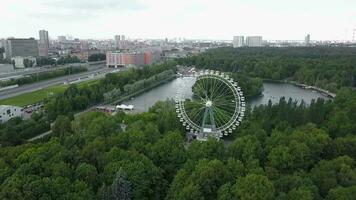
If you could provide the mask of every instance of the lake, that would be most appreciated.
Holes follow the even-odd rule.
[[[287,100],[290,98],[299,102],[303,100],[308,104],[313,99],[321,98],[328,99],[320,93],[312,90],[307,90],[288,83],[270,82],[264,82],[263,85],[264,90],[261,96],[255,97],[247,101],[247,104],[251,105],[251,107],[257,106],[263,104],[267,104],[270,99],[274,103],[278,103],[280,98],[284,96]],[[174,99],[178,88],[183,87],[183,91],[190,92],[191,88],[194,83],[195,79],[194,77],[184,77],[182,78],[178,78],[159,86],[137,96],[133,99],[123,102],[123,104],[129,105],[134,105],[135,112],[145,112],[158,101],[163,101],[169,99]]]

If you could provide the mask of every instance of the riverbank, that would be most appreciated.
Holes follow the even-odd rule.
[[[292,84],[296,86],[307,90],[311,90],[316,91],[327,97],[331,98],[335,98],[336,96],[336,94],[324,89],[314,86],[308,85],[294,81],[288,80],[287,79],[283,80],[264,79],[263,79],[263,81],[269,82],[282,83],[287,83]]]
[[[174,75],[170,77],[159,82],[148,87],[142,89],[138,91],[131,94],[129,94],[109,104],[115,104],[120,103],[127,100],[131,98],[139,95],[152,89],[170,81],[178,77],[177,75]]]
[[[327,90],[325,90],[321,88],[315,86],[311,86],[304,84],[296,83],[292,83],[299,87],[302,87],[303,89],[312,90],[319,92],[326,96],[330,98],[335,98],[336,96],[336,94],[331,92]]]
[[[131,94],[125,96],[120,98],[117,100],[112,102],[100,103],[92,106],[82,111],[75,113],[74,116],[75,118],[80,116],[85,113],[93,110],[97,107],[100,106],[104,106],[110,104],[112,105],[115,104],[122,102],[131,98],[135,96],[139,95],[152,89],[177,78],[177,75],[174,75],[161,81],[155,84],[150,86]],[[42,138],[51,134],[52,132],[52,130],[48,130],[47,132],[43,133],[40,134],[31,138],[27,139],[28,142],[32,142]],[[52,122],[51,127],[53,124]]]

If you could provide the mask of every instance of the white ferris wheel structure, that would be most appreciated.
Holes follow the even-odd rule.
[[[187,95],[183,90],[184,87],[180,87],[177,92],[175,99],[176,107],[176,111],[180,120],[185,128],[199,140],[205,141],[210,137],[221,138],[225,135],[226,136],[239,126],[244,116],[245,108],[245,99],[238,83],[226,74],[218,71],[208,70],[194,73],[195,81],[192,87],[192,94]]]

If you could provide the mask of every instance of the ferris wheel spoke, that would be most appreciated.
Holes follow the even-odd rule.
[[[206,107],[201,107],[199,108],[194,108],[190,110],[186,111],[187,114],[191,120],[195,123],[200,122],[196,119],[198,118],[199,120],[199,115],[201,115],[201,111]]]
[[[223,111],[217,108],[214,108],[215,114],[216,112],[216,117],[220,123],[219,127],[223,126],[225,124],[230,120],[230,116],[226,115]]]
[[[189,107],[191,108],[187,108],[185,109],[187,114],[191,115],[195,115],[198,111],[199,113],[199,110],[205,108],[203,107]]]
[[[220,108],[218,109],[224,110],[230,112],[234,112],[235,109],[230,109],[232,108],[236,108],[236,107],[235,103],[234,105],[230,104],[215,104],[215,107]]]
[[[212,99],[214,94],[216,91],[215,92],[216,87],[215,89],[216,85],[216,79],[215,78],[211,78],[211,83],[212,81],[211,85],[212,84],[210,88],[211,88],[210,97],[210,99]]]
[[[190,100],[188,104],[190,105],[205,106],[205,102],[201,99],[196,99],[198,100],[191,101]]]
[[[222,81],[219,80],[217,84],[219,85],[217,86],[216,91],[217,91],[213,97],[212,95],[212,99],[216,98],[216,96],[218,96],[221,92],[222,86],[225,85]]]
[[[215,116],[217,117],[214,118],[216,122],[217,125],[215,126],[218,128],[222,126],[223,126],[224,122],[222,118],[221,120],[220,113],[219,115],[218,111],[214,110],[214,113],[216,113]]]
[[[202,98],[200,99],[206,100],[208,95],[207,96],[206,88],[204,88],[203,84],[204,84],[202,79],[199,80],[195,83],[197,88],[201,90],[204,94],[205,96],[205,98],[200,96],[199,94],[199,96]],[[198,89],[198,94],[199,92],[199,91]]]
[[[216,110],[224,116],[224,121],[225,119],[226,123],[228,122],[233,118],[234,114],[234,113],[220,108],[216,108]]]
[[[193,110],[192,113],[192,118],[196,118],[198,115],[199,117],[199,115],[202,109],[203,111],[204,107],[203,107],[201,108],[197,109],[199,108]]]
[[[233,93],[224,93],[220,95],[213,99],[213,101],[217,102],[227,100],[235,100],[235,95],[234,97]]]
[[[218,101],[214,101],[215,106],[216,105],[223,106],[228,106],[235,107],[236,105],[235,100],[231,99],[222,99]]]
[[[201,96],[199,92],[197,92],[193,94],[195,95],[203,102],[207,100],[203,99],[205,98]]]
[[[202,78],[201,80],[202,84],[202,86],[206,92],[206,98],[208,98],[208,93],[207,95],[209,86],[207,79],[206,81],[206,78]]]
[[[229,95],[233,95],[233,93],[229,87],[225,85],[220,91],[218,95],[217,94],[213,100],[217,100],[218,99],[223,98]]]
[[[215,106],[213,107],[221,113],[230,117],[234,115],[233,114],[234,110],[232,113],[231,109],[221,107],[217,106]]]
[[[219,100],[221,98],[225,98],[231,95],[231,90],[230,92],[228,88],[227,90],[225,86],[224,88],[221,89],[217,95],[215,95],[215,97],[211,100],[215,101]]]
[[[216,80],[217,79],[213,78],[211,79],[211,83],[212,81],[211,86],[210,99],[213,99],[214,96],[216,92],[217,92],[215,86],[216,88]]]

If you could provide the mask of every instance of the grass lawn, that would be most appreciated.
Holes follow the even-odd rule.
[[[99,79],[92,79],[94,80],[89,80],[78,83],[77,84],[78,89],[79,88],[83,88],[83,87],[92,85],[97,83],[101,80]]]
[[[54,95],[62,93],[66,90],[65,89],[69,87],[69,85],[60,84],[39,90],[28,93],[23,94],[13,97],[1,100],[0,101],[0,105],[10,105],[19,106],[21,107],[39,102],[52,95]],[[76,85],[80,88],[98,83],[101,80],[97,79],[93,79],[95,80],[89,80],[78,83]]]
[[[10,105],[21,106],[21,107],[39,102],[44,99],[50,96],[51,95],[55,95],[61,93],[63,93],[68,86],[69,85],[65,85],[61,84],[62,85],[57,85],[39,90],[33,92],[27,93],[13,97],[1,100],[0,101],[0,105]]]

